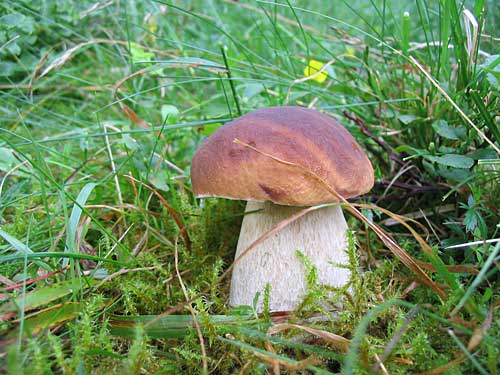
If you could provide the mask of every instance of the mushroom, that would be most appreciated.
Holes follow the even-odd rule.
[[[265,108],[251,112],[221,127],[208,138],[197,151],[192,161],[191,175],[193,190],[197,197],[219,197],[248,201],[236,251],[236,258],[255,241],[279,223],[307,206],[339,202],[337,198],[315,175],[346,199],[368,192],[374,184],[373,169],[368,157],[348,131],[332,118],[314,110],[292,106]],[[229,302],[231,306],[251,305],[257,292],[262,294],[267,284],[271,286],[269,306],[271,311],[290,311],[296,309],[307,292],[305,266],[295,254],[298,249],[316,266],[319,283],[333,287],[345,286],[350,277],[349,269],[341,266],[348,264],[346,232],[348,228],[339,204],[334,204],[310,212],[287,225],[249,251],[235,264],[232,275]],[[262,310],[262,297],[257,308]]]

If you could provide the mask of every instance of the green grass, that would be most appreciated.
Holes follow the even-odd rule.
[[[498,27],[500,12],[494,1],[418,0],[406,3],[371,0],[356,2],[292,1],[200,1],[60,2],[49,0],[37,2],[4,0],[0,5],[0,348],[0,371],[13,374],[140,374],[231,373],[272,374],[277,365],[283,373],[385,373],[498,374],[500,341],[499,243],[491,241],[500,237],[500,155]],[[371,157],[376,173],[376,188],[354,203],[366,203],[362,212],[396,239],[404,254],[388,249],[367,224],[349,216],[349,224],[355,231],[349,252],[354,275],[348,290],[332,295],[314,280],[315,268],[308,267],[309,294],[284,325],[266,312],[259,316],[251,306],[231,308],[227,305],[229,281],[223,276],[232,263],[244,207],[243,203],[219,199],[195,200],[190,188],[189,163],[199,144],[219,126],[252,109],[285,104],[315,107],[333,116],[353,134]],[[300,81],[310,60],[331,61],[326,82]],[[434,285],[444,291],[444,297],[398,259],[406,255],[417,260]],[[322,300],[344,301],[343,308],[325,315]],[[416,218],[409,229],[389,216],[390,212]],[[468,33],[463,9],[467,8],[477,23]],[[347,347],[332,339],[331,333],[350,340]]]

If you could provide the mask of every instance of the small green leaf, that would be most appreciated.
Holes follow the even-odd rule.
[[[477,227],[479,222],[478,214],[475,209],[471,209],[467,210],[463,221],[466,227],[466,231],[471,232]]]
[[[9,53],[16,56],[20,55],[21,51],[21,48],[18,43],[14,42],[13,42],[6,46]]]
[[[411,146],[407,145],[402,145],[395,148],[394,151],[398,153],[405,152],[414,155],[422,155],[427,153],[427,151],[422,149],[415,148]]]
[[[470,177],[472,172],[471,173],[468,169],[456,168],[452,168],[440,165],[437,171],[437,172],[441,177],[458,182],[466,181]]]
[[[415,121],[418,118],[414,115],[399,115],[398,118],[403,124],[407,125]]]
[[[488,73],[487,76],[487,80],[491,86],[497,90],[500,88],[500,83],[499,85],[500,80],[492,73]]]
[[[82,131],[82,136],[79,141],[79,146],[82,151],[88,151],[92,150],[95,146],[95,143],[92,137],[88,137],[86,133]]]
[[[11,13],[0,17],[0,25],[3,25],[8,27],[9,28],[14,28],[23,23],[26,17],[22,14],[18,13]]]
[[[451,126],[444,120],[436,120],[432,125],[433,128],[441,137],[452,140],[458,140],[465,135],[465,129],[463,126],[455,128]]]
[[[497,157],[497,153],[492,149],[484,148],[480,148],[468,154],[467,156],[475,160],[492,159],[496,159]]]
[[[4,62],[0,62],[0,77],[7,77],[13,75],[16,71],[20,70],[18,64],[16,64],[12,62],[2,61]]]
[[[490,287],[486,288],[484,293],[482,297],[481,298],[481,302],[483,303],[487,303],[491,298],[493,294],[493,291]]]
[[[454,154],[456,152],[456,148],[455,147],[441,146],[438,149],[439,153],[444,154]]]
[[[108,276],[109,276],[109,273],[107,269],[103,268],[97,268],[92,272],[92,276],[95,280],[96,279],[102,280]]]
[[[474,160],[466,156],[455,154],[447,154],[442,156],[424,155],[425,158],[429,160],[437,163],[441,165],[457,168],[467,169],[473,166]]]
[[[122,135],[122,141],[128,149],[136,151],[134,150],[136,150],[140,147],[136,139],[135,139],[129,134],[125,133],[123,134]]]
[[[133,43],[130,43],[130,52],[132,59],[133,63],[142,63],[150,61],[154,58],[154,53],[150,52],[146,52],[139,44],[135,43],[131,42]]]
[[[220,127],[223,125],[219,123],[211,123],[213,124],[208,124],[203,126],[200,131],[203,134],[207,136],[209,136],[213,133]]]
[[[176,107],[172,105],[165,104],[167,105],[162,105],[161,109],[162,121],[164,123],[170,124],[175,123],[177,122],[180,113],[177,107]]]
[[[498,90],[500,85],[499,86],[500,78],[500,55],[492,55],[487,58],[484,63],[480,67],[487,73],[486,78],[490,85],[494,88]]]
[[[160,170],[158,171],[153,171],[149,174],[148,179],[148,180],[155,188],[163,191],[166,192],[170,190],[168,183],[169,177],[168,172],[164,170]]]
[[[263,84],[259,83],[248,83],[250,84],[246,84],[238,86],[237,89],[238,91],[242,90],[242,99],[246,102],[253,97],[259,94],[263,91],[265,90],[265,86]]]

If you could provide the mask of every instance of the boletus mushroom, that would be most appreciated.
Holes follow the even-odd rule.
[[[292,106],[265,108],[251,112],[221,127],[208,138],[197,151],[192,161],[191,176],[194,193],[198,197],[219,197],[248,201],[237,247],[236,258],[256,240],[280,222],[307,206],[338,202],[338,197],[332,194],[331,188],[346,199],[368,192],[374,184],[373,168],[366,154],[347,130],[332,118],[315,110]],[[300,250],[317,267],[318,281],[322,284],[338,288],[347,284],[350,276],[349,269],[340,266],[348,263],[346,232],[348,228],[340,206],[333,204],[310,212],[282,228],[243,256],[234,266],[230,288],[229,305],[251,305],[257,292],[263,293],[266,284],[270,283],[270,311],[293,311],[299,304],[306,293],[305,265],[296,257],[296,250]],[[260,298],[258,309],[263,309]]]

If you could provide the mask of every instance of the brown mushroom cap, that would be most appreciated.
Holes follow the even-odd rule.
[[[346,198],[356,196],[367,192],[372,188],[374,181],[373,169],[368,157],[348,131],[332,118],[314,110],[298,107],[270,107],[251,112],[221,127],[208,138],[197,151],[192,161],[191,174],[194,193],[199,197],[219,197],[255,201],[269,201],[283,205],[306,206],[339,201],[319,180],[303,170],[308,170],[323,180],[339,194]],[[258,150],[303,168],[285,164],[248,147],[234,142],[235,139],[252,146]]]

